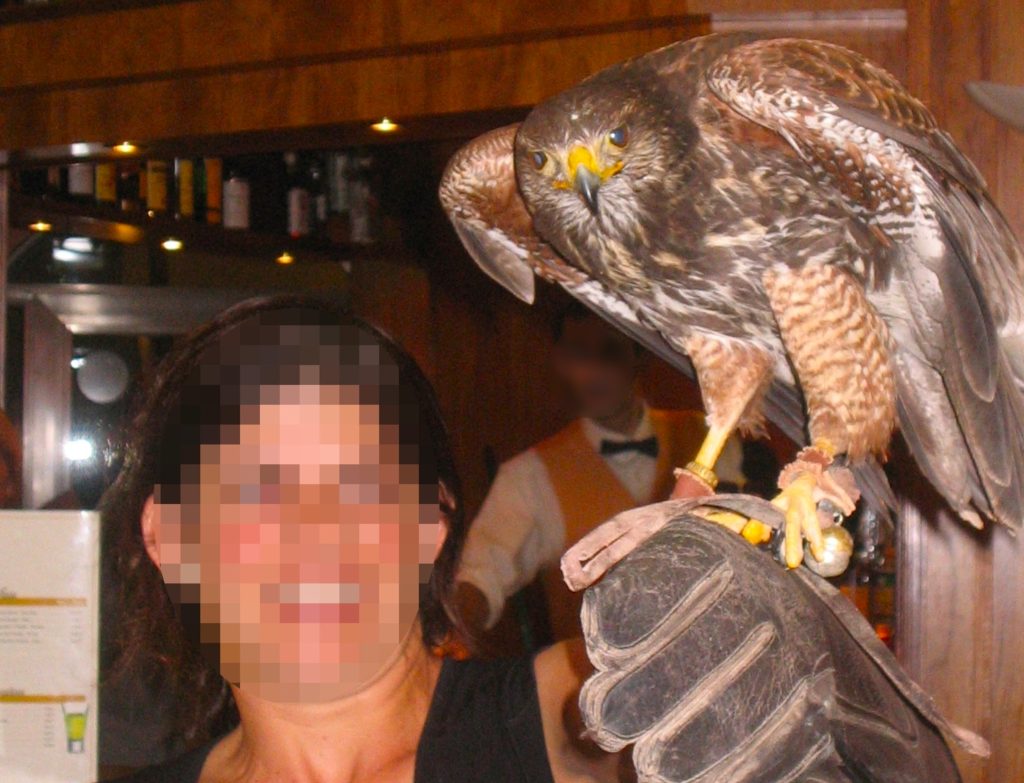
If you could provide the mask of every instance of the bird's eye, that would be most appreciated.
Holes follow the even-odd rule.
[[[534,167],[538,170],[542,169],[546,164],[548,159],[546,154],[541,151],[536,151],[532,153],[532,160]]]
[[[629,139],[628,129],[624,126],[619,126],[608,133],[608,141],[613,145],[620,148],[625,147]]]

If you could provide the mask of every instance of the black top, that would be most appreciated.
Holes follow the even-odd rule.
[[[415,763],[414,783],[470,783],[477,781],[492,783],[554,783],[545,745],[532,658],[524,657],[491,661],[444,661],[418,746]],[[196,783],[206,758],[218,739],[164,764],[146,769],[122,779],[122,783]]]

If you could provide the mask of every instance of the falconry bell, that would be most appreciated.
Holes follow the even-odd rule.
[[[809,569],[820,576],[827,578],[839,576],[847,569],[854,551],[854,540],[850,533],[841,525],[837,524],[822,530],[823,545],[823,555],[820,561],[811,555],[808,545],[805,541],[805,553],[804,562]]]

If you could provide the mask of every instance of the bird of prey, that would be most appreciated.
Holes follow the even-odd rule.
[[[536,107],[521,124],[482,135],[454,155],[441,181],[440,199],[468,251],[482,268],[524,300],[532,301],[535,274],[558,283],[663,357],[684,368],[689,357],[702,391],[710,433],[683,478],[714,484],[713,468],[727,437],[737,428],[756,429],[766,415],[808,447],[780,476],[779,504],[787,511],[785,558],[790,567],[801,562],[804,536],[815,559],[822,555],[821,523],[814,504],[824,495],[848,507],[854,492],[826,491],[827,476],[836,465],[849,464],[869,502],[891,504],[891,494],[880,467],[897,423],[921,470],[961,518],[978,527],[988,520],[1019,527],[1024,507],[1024,255],[978,173],[924,106],[889,73],[852,51],[825,42],[720,34],[684,41],[606,69]]]

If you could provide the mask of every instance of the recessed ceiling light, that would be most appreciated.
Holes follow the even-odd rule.
[[[33,231],[40,232],[48,232],[52,230],[52,225],[49,223],[41,220],[37,220],[29,225],[29,229]]]
[[[294,263],[295,259],[288,251],[284,252],[276,258],[276,262],[280,265],[289,265]]]
[[[62,243],[64,249],[78,253],[90,253],[94,251],[95,247],[92,238],[76,236],[65,237]]]
[[[90,460],[94,456],[95,450],[93,443],[87,439],[81,438],[68,440],[64,443],[63,448],[64,457],[69,461],[77,462]]]
[[[171,237],[162,241],[161,246],[165,251],[174,252],[182,250],[184,246],[182,241],[179,239]]]
[[[371,128],[376,131],[382,133],[390,133],[398,130],[400,126],[392,121],[387,117],[383,117],[380,121],[372,124]]]

